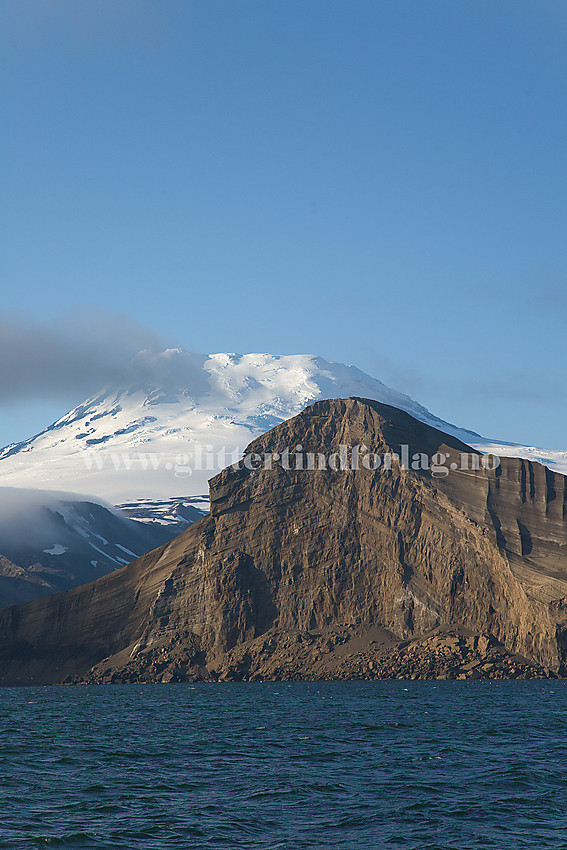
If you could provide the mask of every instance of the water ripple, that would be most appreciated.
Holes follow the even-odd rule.
[[[457,682],[368,682],[358,683],[225,684],[0,689],[0,848],[64,847],[124,850],[164,848],[254,848],[268,850],[403,848],[407,850],[508,850],[567,848],[567,741],[563,734],[567,721],[567,682]]]

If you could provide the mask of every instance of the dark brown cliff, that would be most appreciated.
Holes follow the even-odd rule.
[[[484,469],[471,448],[392,407],[358,399],[318,402],[253,442],[248,450],[262,456],[291,449],[290,470],[274,461],[271,469],[228,468],[210,482],[211,513],[166,546],[93,583],[53,597],[0,611],[0,676],[2,682],[125,681],[368,675],[476,675],[480,669],[493,676],[523,669],[564,673],[567,581],[567,479],[526,461],[505,459],[496,470]],[[340,447],[362,445],[381,457],[409,448],[410,456],[445,454],[445,470],[404,470],[394,458],[390,469],[295,469],[294,450],[300,445],[305,466],[310,453],[337,454],[334,465],[340,466]]]

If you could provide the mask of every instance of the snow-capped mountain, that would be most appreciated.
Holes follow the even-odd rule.
[[[164,517],[172,498],[202,507],[209,477],[238,457],[253,438],[295,414],[317,399],[355,396],[373,399],[403,409],[420,420],[453,435],[480,450],[536,460],[567,474],[567,452],[553,452],[491,440],[444,422],[408,396],[391,389],[355,367],[332,363],[313,355],[215,354],[208,357],[193,355],[181,349],[169,349],[157,355],[143,351],[132,365],[132,383],[127,387],[111,387],[84,402],[35,437],[0,450],[0,471],[3,485],[83,492],[115,504],[126,503],[135,512],[141,499],[154,503],[161,500]]]
[[[354,367],[329,363],[317,357],[304,355],[291,356],[218,354],[199,359],[178,348],[155,355],[143,352],[132,366],[134,375],[141,373],[142,381],[133,380],[131,386],[109,388],[84,402],[38,435],[22,443],[9,446],[0,452],[2,484],[12,486],[70,489],[104,499],[115,504],[143,498],[156,499],[207,494],[209,478],[239,455],[253,438],[300,411],[315,399],[356,395],[376,399],[407,410],[415,416],[439,427],[449,427],[407,396],[394,391]]]

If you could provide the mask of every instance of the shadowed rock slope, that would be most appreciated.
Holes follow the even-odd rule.
[[[320,401],[251,443],[249,453],[283,452],[301,445],[305,464],[307,452],[340,453],[340,446],[363,445],[378,455],[398,453],[408,444],[410,455],[446,455],[438,470],[405,470],[394,457],[390,469],[285,469],[275,461],[272,469],[227,468],[210,481],[211,513],[167,545],[90,584],[62,594],[0,611],[0,681],[5,684],[75,681],[183,681],[200,679],[394,677],[486,677],[564,675],[567,649],[567,479],[528,461],[505,458],[496,470],[472,469],[474,452],[464,444],[387,405],[359,399]],[[461,469],[464,454],[470,468]],[[443,474],[453,462],[458,468]]]
[[[58,593],[97,579],[103,575],[123,566],[145,553],[170,541],[187,526],[187,521],[162,523],[140,522],[98,503],[64,494],[0,487],[0,607],[18,604],[46,595]],[[203,514],[195,510],[197,517]]]

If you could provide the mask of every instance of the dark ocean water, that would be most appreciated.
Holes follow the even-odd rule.
[[[567,682],[417,682],[159,685],[0,689],[0,847],[147,848],[401,848],[459,848],[567,848]]]

